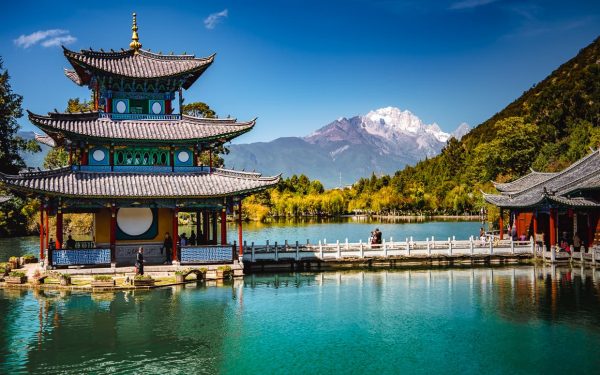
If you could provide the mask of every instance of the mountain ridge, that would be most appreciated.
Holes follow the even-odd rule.
[[[426,125],[415,115],[407,110],[403,111],[395,107],[385,107],[352,117],[341,117],[304,137],[282,137],[269,142],[260,142],[230,145],[230,154],[223,156],[227,166],[259,171],[266,174],[275,174],[282,173],[286,176],[304,174],[319,180],[327,187],[351,184],[360,178],[376,174],[389,174],[406,165],[413,165],[421,160],[437,155],[446,144],[447,140],[454,136],[460,137],[470,130],[464,122],[457,128],[456,133],[444,133],[436,123]]]

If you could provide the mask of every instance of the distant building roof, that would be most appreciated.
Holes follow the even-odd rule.
[[[223,119],[201,118],[183,115],[179,119],[165,120],[113,120],[109,118],[102,118],[99,112],[81,113],[50,113],[46,116],[34,114],[28,111],[30,121],[36,125],[51,137],[57,145],[61,145],[65,139],[95,139],[113,142],[131,142],[138,141],[164,143],[184,143],[219,140],[224,142],[251,130],[255,124],[255,120],[237,123],[235,119]],[[35,139],[46,144],[50,143],[46,138]]]
[[[65,56],[75,70],[66,70],[65,75],[78,85],[89,85],[94,71],[98,75],[111,75],[125,78],[142,79],[173,78],[177,77],[182,79],[182,88],[188,89],[198,78],[214,61],[215,54],[205,58],[197,58],[193,55],[166,55],[154,53],[143,49],[135,50],[131,49],[127,50],[107,52],[91,50],[72,51],[63,47]]]
[[[90,198],[111,198],[118,199],[131,198],[135,199],[170,198],[179,199],[236,196],[260,191],[273,186],[279,182],[281,176],[263,177],[257,173],[244,172],[221,169],[216,169],[213,173],[199,172],[189,172],[183,173],[171,172],[167,173],[129,172],[92,172],[74,171],[69,167],[60,169],[11,175],[0,174],[0,180],[14,189],[32,193],[38,193],[69,197]]]
[[[508,208],[531,207],[547,204],[552,205],[559,205],[571,207],[600,207],[600,203],[588,195],[587,191],[600,189],[600,150],[596,150],[560,172],[554,173],[545,173],[533,172],[511,183],[503,184],[496,184],[496,188],[501,191],[501,194],[483,194],[486,201],[497,206]]]

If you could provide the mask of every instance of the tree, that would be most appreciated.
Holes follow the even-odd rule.
[[[198,117],[211,118],[217,117],[215,111],[210,108],[206,103],[200,102],[191,102],[193,103],[186,104],[182,106],[181,111],[182,114]]]
[[[64,167],[68,165],[69,159],[69,155],[67,151],[62,146],[58,146],[51,149],[45,157],[44,159],[43,168],[48,169],[52,169]],[[79,98],[69,98],[67,104],[66,111],[71,113],[78,112],[93,111],[93,101],[83,101]]]
[[[34,140],[26,141],[16,134],[20,128],[17,119],[23,116],[21,105],[23,100],[22,96],[14,93],[9,82],[10,78],[8,71],[3,69],[3,61],[0,57],[0,171],[11,174],[15,174],[25,167],[25,163],[19,153],[21,151],[37,152],[41,150],[39,146]]]

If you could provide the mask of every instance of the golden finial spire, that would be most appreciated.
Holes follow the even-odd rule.
[[[133,13],[132,37],[132,40],[130,44],[130,48],[134,50],[137,55],[138,51],[142,46],[142,45],[139,41],[139,37],[137,32],[138,28],[136,18],[136,13]]]

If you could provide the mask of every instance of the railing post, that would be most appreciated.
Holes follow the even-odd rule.
[[[288,240],[285,240],[284,243],[285,246],[284,247],[285,250],[283,251],[287,252],[288,250]]]
[[[530,238],[530,242],[532,254],[535,260],[536,256],[535,245],[535,241],[534,236],[531,236]]]
[[[295,246],[295,250],[296,254],[295,259],[297,262],[299,259],[299,245],[298,241],[296,241]]]
[[[340,245],[339,240],[336,240],[337,255],[337,259],[340,259],[341,257],[341,249]]]
[[[595,249],[590,246],[589,248],[591,249],[592,255],[592,265],[594,265],[595,267],[596,261],[596,253]]]
[[[493,244],[494,240],[493,237],[494,236],[490,237],[490,239],[489,254],[492,255],[493,253]]]
[[[362,243],[362,239],[359,240],[360,248],[360,258],[364,258],[364,244]]]
[[[431,248],[429,238],[427,238],[426,241],[427,252],[428,256],[431,256]]]
[[[267,240],[266,243],[266,252],[268,253],[270,251],[269,240]]]
[[[514,241],[512,235],[510,239],[510,244],[511,254],[514,254],[515,252]]]
[[[383,241],[383,256],[386,257],[387,257],[387,244],[384,238]]]
[[[470,250],[470,254],[473,255],[474,251],[474,241],[473,236],[470,236],[470,244],[469,242]]]
[[[452,256],[452,240],[449,236],[448,239],[448,255]]]
[[[551,263],[555,264],[556,258],[555,250],[554,246],[552,246],[550,247],[551,255]]]
[[[432,236],[432,248],[435,248],[435,238],[436,237]]]
[[[320,258],[323,259],[323,248],[321,240],[319,240],[319,248]]]
[[[255,246],[253,241],[251,244],[251,261],[254,262],[255,262]]]
[[[239,252],[235,250],[237,250],[237,241],[235,241],[233,242],[232,253],[232,259],[236,259],[236,255],[238,260],[239,258]],[[243,260],[243,255],[242,257],[242,262]]]
[[[348,252],[349,248],[349,244],[347,236],[345,239],[345,248]]]
[[[410,256],[410,243],[407,239],[406,244],[407,255]]]
[[[278,261],[278,247],[277,242],[276,240],[274,245],[275,247],[275,261]]]

